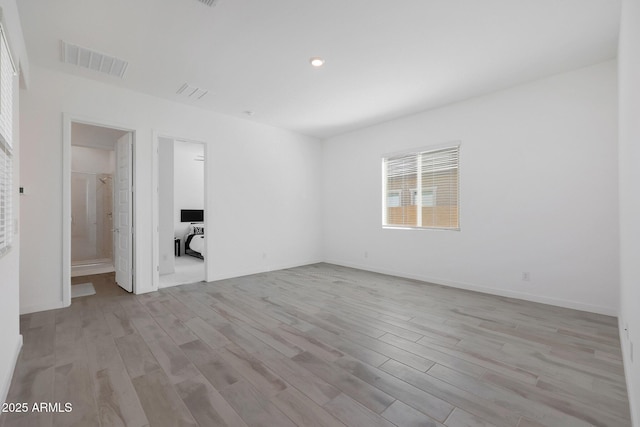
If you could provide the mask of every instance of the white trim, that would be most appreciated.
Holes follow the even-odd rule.
[[[486,294],[512,298],[566,308],[611,316],[618,316],[618,310],[615,308],[595,305],[557,298],[541,296],[520,292],[494,288],[471,283],[453,281],[445,279],[405,273],[393,270],[381,268],[373,268],[369,266],[335,260],[325,260],[326,263],[368,271],[426,282],[439,285],[479,292]]]
[[[136,184],[135,149],[137,142],[135,127],[74,114],[63,112],[62,117],[63,122],[62,171],[62,255],[62,275],[61,306],[38,305],[26,308],[24,313],[67,307],[71,306],[71,148],[72,144],[71,137],[71,123],[77,123],[104,127],[131,132],[134,152],[132,156],[133,172],[133,182],[134,192],[132,201],[134,208],[133,222],[135,233],[133,252],[136,247],[138,216],[136,208],[135,210],[137,193],[135,190]],[[132,251],[134,262],[132,266],[134,270],[133,287],[133,293],[137,293],[138,274],[141,269],[137,264],[138,258]]]
[[[156,130],[152,130],[152,267],[152,281],[150,291],[157,291],[159,287],[159,214],[159,135]]]
[[[23,344],[23,335],[18,334],[16,342],[14,349],[14,353],[10,363],[7,370],[7,375],[1,390],[0,391],[0,404],[4,404],[6,401],[13,376],[20,352]]]
[[[382,158],[386,158],[404,155],[411,154],[415,154],[436,151],[443,149],[457,147],[459,150],[461,146],[461,140],[455,140],[451,141],[437,144],[411,148],[403,150],[393,152],[389,153],[385,153],[381,155]]]
[[[629,340],[627,339],[624,327],[624,319],[618,316],[618,323],[619,335],[623,360],[623,368],[625,376],[625,380],[627,387],[627,394],[629,402],[632,426],[636,426],[640,421],[640,403],[636,398],[634,401],[635,395],[635,391],[633,387],[633,383],[631,361],[629,357]]]

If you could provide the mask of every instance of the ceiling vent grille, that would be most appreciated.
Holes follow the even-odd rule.
[[[90,49],[75,45],[62,41],[62,61],[74,65],[113,76],[123,78],[128,66],[128,62]]]
[[[208,92],[208,90],[192,86],[186,83],[177,90],[177,94],[190,99],[202,99]]]
[[[197,0],[200,2],[210,7],[214,7],[218,0]]]

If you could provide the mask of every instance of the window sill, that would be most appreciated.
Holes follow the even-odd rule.
[[[457,228],[435,227],[419,227],[405,226],[401,226],[383,225],[382,227],[383,229],[400,230],[424,230],[447,231],[461,231],[459,227]]]

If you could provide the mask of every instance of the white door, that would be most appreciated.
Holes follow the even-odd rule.
[[[131,293],[133,288],[132,267],[133,251],[132,202],[132,133],[128,133],[116,141],[116,161],[114,209],[116,213],[114,220],[115,264],[115,274],[118,285]]]

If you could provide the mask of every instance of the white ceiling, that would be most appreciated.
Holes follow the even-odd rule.
[[[127,131],[79,123],[72,123],[71,128],[71,145],[110,150],[115,150],[116,142],[118,139],[127,133]]]
[[[21,0],[17,1],[31,63],[169,99],[323,138],[568,70],[600,62],[616,56],[620,0],[267,0],[221,0],[212,8],[193,0]],[[61,62],[60,40],[84,46],[130,62],[123,80]],[[202,100],[183,100],[175,93],[184,83],[210,90]],[[311,56],[321,56],[327,61],[324,67],[316,70],[308,64]],[[244,114],[247,109],[256,113],[250,117]]]

